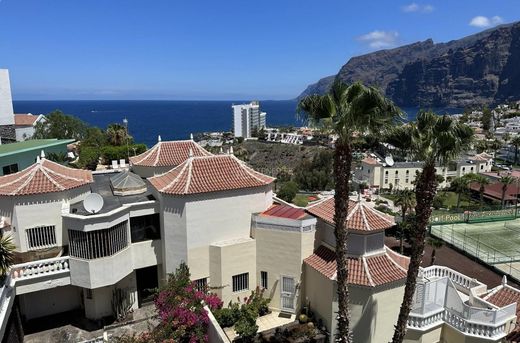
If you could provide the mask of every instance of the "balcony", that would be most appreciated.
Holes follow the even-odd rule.
[[[507,324],[516,317],[516,303],[499,308],[481,300],[479,296],[486,292],[486,285],[446,267],[433,266],[421,269],[411,312],[408,321],[408,328],[420,331],[426,331],[445,323],[466,335],[497,340],[506,336]]]

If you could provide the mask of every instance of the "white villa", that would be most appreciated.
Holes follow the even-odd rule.
[[[356,172],[356,178],[361,182],[366,182],[370,188],[381,189],[412,189],[417,174],[422,168],[422,162],[414,161],[400,162],[388,161],[375,154],[371,154],[361,161],[361,166]],[[485,173],[490,172],[493,164],[493,157],[485,153],[481,153],[455,162],[448,166],[440,166],[436,167],[436,173],[444,177],[444,181],[440,184],[440,188],[449,187],[450,182],[453,178],[462,176],[469,173]]]
[[[212,285],[225,303],[249,295],[257,286],[265,288],[273,310],[296,314],[302,306],[309,306],[324,325],[332,343],[335,330],[336,282],[335,244],[333,230],[333,199],[326,199],[306,209],[279,204],[273,198],[273,178],[255,171],[231,154],[212,155],[191,141],[160,142],[146,152],[131,159],[131,170],[98,173],[68,168],[43,158],[20,172],[0,177],[0,224],[3,235],[10,235],[16,244],[17,260],[0,291],[0,336],[12,336],[20,322],[74,310],[92,321],[115,315],[111,304],[114,291],[122,292],[138,308],[151,299],[149,289],[156,287],[183,261],[188,264],[193,279],[199,285]],[[515,326],[519,291],[504,284],[516,297],[500,298],[498,289],[488,291],[486,285],[448,268],[435,266],[422,269],[413,310],[408,322],[407,342],[501,342]],[[349,259],[353,326],[355,342],[385,342],[390,340],[404,290],[408,259],[384,246],[384,230],[394,225],[393,218],[379,212],[361,202],[350,202],[347,225],[350,230]],[[94,210],[83,202],[97,192],[103,199],[103,206]],[[210,336],[211,341],[223,342]]]

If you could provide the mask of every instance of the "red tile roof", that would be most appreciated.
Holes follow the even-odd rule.
[[[172,166],[170,167],[178,166],[190,157],[190,150],[193,156],[209,156],[213,155],[210,153],[195,142],[191,140],[185,140],[181,141],[171,141],[159,142],[150,149],[139,155],[130,158],[130,163],[134,165],[152,167],[165,167]]]
[[[367,164],[374,165],[379,165],[380,163],[375,159],[371,157],[367,157],[361,161],[365,163]]]
[[[270,208],[260,214],[262,215],[275,217],[293,219],[300,219],[306,216],[306,212],[302,209],[289,206],[285,205],[274,205],[270,207]]]
[[[357,202],[349,200],[348,213],[346,225],[350,230],[367,231],[377,231],[389,228],[395,225],[394,218],[388,215],[374,209],[368,206],[363,202]],[[317,217],[334,226],[334,198],[332,197],[328,199],[311,206],[307,207],[307,211]]]
[[[274,178],[257,172],[238,159],[233,155],[213,155],[209,156],[188,158],[185,162],[166,173],[149,178],[152,185],[159,191],[167,194],[178,195],[204,193],[228,190],[258,187],[267,185],[273,182]]]
[[[79,169],[72,169],[46,159],[42,160],[19,172],[3,176],[0,176],[0,195],[9,196],[40,194],[58,192],[79,187],[93,182],[92,172]]]
[[[35,121],[38,119],[39,115],[25,114],[15,114],[14,117],[16,126],[33,126]]]
[[[495,291],[484,297],[485,300],[498,307],[503,307],[515,303],[517,304],[516,312],[517,320],[517,324],[516,328],[507,335],[506,340],[508,342],[520,342],[520,328],[519,324],[520,316],[520,290],[515,289],[507,285],[503,286],[497,286],[500,288],[496,291]]]
[[[503,184],[499,182],[495,182],[484,187],[484,193],[483,193],[485,197],[497,200],[501,200],[502,196],[502,190]],[[515,183],[508,185],[506,191],[505,200],[515,200],[518,193],[520,193],[520,187]],[[480,184],[476,182],[469,184],[470,189],[479,193],[480,189]]]
[[[380,255],[364,256],[357,258],[349,257],[348,262],[349,273],[348,280],[349,284],[372,287],[382,285],[396,281],[402,280],[406,278],[406,269],[392,257],[397,253],[390,254],[387,247],[386,252]],[[317,271],[324,276],[330,279],[336,279],[337,274],[335,252],[324,246],[319,246],[315,253],[304,260],[304,263]]]

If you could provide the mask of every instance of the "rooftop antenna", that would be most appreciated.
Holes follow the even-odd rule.
[[[161,137],[162,136],[158,135],[158,142],[161,142]]]
[[[194,138],[194,137],[192,133],[190,133],[190,140],[192,140],[193,142]]]
[[[42,148],[40,155],[41,158],[45,158],[45,153],[43,149]]]

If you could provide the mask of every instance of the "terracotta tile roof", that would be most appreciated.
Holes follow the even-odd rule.
[[[194,156],[209,156],[213,155],[203,148],[198,144],[191,140],[183,140],[181,141],[166,141],[164,142],[160,141],[150,149],[139,155],[130,158],[130,163],[133,165],[153,167],[177,166],[183,163],[190,155],[190,150]]]
[[[33,126],[36,120],[38,119],[39,115],[25,114],[15,114],[14,117],[16,126]]]
[[[515,329],[509,333],[506,337],[506,341],[514,343],[520,342],[520,328],[519,324],[520,314],[520,291],[507,285],[497,286],[498,290],[492,292],[484,297],[484,299],[495,306],[502,307],[515,303],[517,304],[516,312],[517,320],[517,325]]]
[[[357,258],[349,257],[348,261],[349,275],[348,280],[349,284],[373,287],[405,279],[406,277],[406,269],[401,266],[393,257],[397,253],[389,254],[388,248],[384,254],[369,256],[364,256]],[[304,263],[317,271],[324,276],[330,279],[336,279],[337,273],[335,255],[333,251],[324,246],[320,246],[313,254],[304,260]]]
[[[484,197],[493,199],[497,200],[501,200],[502,196],[502,190],[503,184],[499,182],[494,183],[490,184],[484,186]],[[507,185],[505,200],[515,200],[518,193],[520,193],[520,188],[516,183],[512,183],[514,184]],[[480,183],[474,182],[469,185],[470,189],[476,192],[480,192]]]
[[[380,163],[375,159],[371,157],[366,157],[366,158],[362,160],[362,162],[367,164],[374,165],[379,165]]]
[[[19,172],[3,176],[0,176],[0,195],[14,196],[21,195],[43,194],[45,193],[58,192],[75,188],[93,182],[92,172],[79,169],[72,169],[46,159],[42,160]]]
[[[306,216],[306,212],[302,209],[289,206],[285,205],[274,205],[265,211],[261,213],[261,215],[268,216],[283,218],[294,219],[300,219]]]
[[[149,178],[152,185],[159,191],[167,194],[178,195],[204,193],[237,189],[258,187],[270,184],[275,179],[255,171],[233,155],[212,155],[210,156],[188,158],[185,162],[166,173]]]
[[[377,231],[389,228],[395,225],[394,218],[368,206],[363,202],[357,202],[349,200],[349,206],[346,226],[351,230],[366,231]],[[307,207],[307,211],[317,217],[334,226],[334,198],[332,197],[313,205]]]

